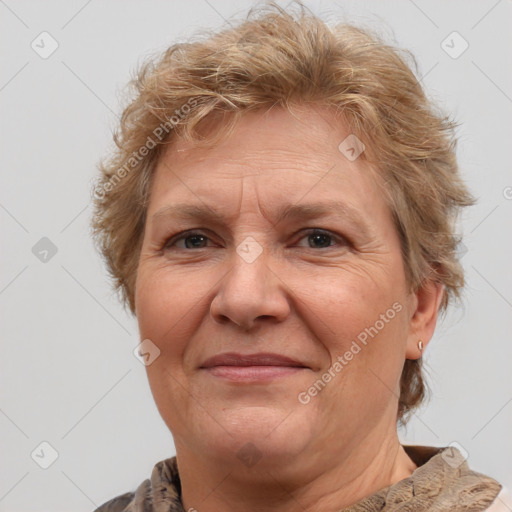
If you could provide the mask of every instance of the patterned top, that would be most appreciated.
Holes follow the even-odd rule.
[[[496,498],[502,487],[496,480],[470,469],[461,451],[455,447],[443,447],[413,446],[403,445],[404,449],[418,467],[410,476],[363,499],[339,512],[376,512],[380,511],[421,512],[476,512],[488,510]],[[146,480],[133,492],[129,492],[108,501],[93,512],[185,512],[181,499],[181,485],[176,456],[156,463],[152,472],[151,478]]]

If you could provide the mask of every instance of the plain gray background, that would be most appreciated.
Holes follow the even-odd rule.
[[[139,341],[136,321],[123,311],[110,287],[103,264],[93,247],[89,232],[91,184],[97,162],[111,145],[111,131],[120,113],[119,99],[132,70],[144,57],[204,28],[221,28],[231,16],[241,19],[254,2],[226,0],[134,1],[28,1],[0,0],[1,46],[0,104],[1,158],[0,218],[2,230],[0,305],[2,312],[0,406],[0,511],[88,511],[119,494],[130,491],[148,478],[155,463],[175,454],[173,441],[153,402],[143,366],[132,354]],[[512,112],[511,20],[512,1],[305,1],[314,12],[329,20],[348,21],[378,29],[389,41],[412,51],[419,62],[419,75],[430,96],[460,121],[458,154],[463,175],[480,202],[463,216],[461,227],[468,252],[462,257],[468,280],[464,306],[455,309],[439,327],[425,355],[434,399],[414,416],[407,429],[399,432],[405,443],[443,446],[455,441],[467,450],[471,468],[493,476],[510,489],[512,485],[512,289],[511,254],[512,175],[509,168]],[[41,460],[52,456],[44,441],[56,450],[59,458],[47,469],[42,469],[31,456],[35,449]],[[30,46],[34,40],[48,52],[52,44],[45,31],[59,44],[57,50],[45,60]]]

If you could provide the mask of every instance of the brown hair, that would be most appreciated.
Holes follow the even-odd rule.
[[[176,44],[144,64],[131,84],[135,94],[123,113],[114,139],[116,146],[110,157],[100,164],[101,173],[94,192],[93,233],[123,300],[135,315],[134,290],[151,177],[164,146],[179,136],[199,143],[215,141],[230,132],[237,119],[246,112],[278,105],[290,109],[293,104],[313,104],[326,106],[343,115],[352,131],[367,147],[361,157],[376,164],[386,186],[387,198],[401,242],[406,278],[411,290],[417,290],[427,278],[443,283],[446,291],[439,309],[443,314],[451,301],[459,298],[465,279],[457,255],[456,217],[461,208],[475,203],[459,176],[455,154],[454,123],[431,104],[406,62],[410,55],[384,43],[374,33],[346,24],[340,24],[331,28],[297,1],[298,12],[286,11],[273,3],[251,11],[246,19],[238,25],[191,42]],[[420,360],[405,360],[397,418],[402,422],[425,399],[426,389]],[[200,125],[213,119],[223,129],[205,141]]]

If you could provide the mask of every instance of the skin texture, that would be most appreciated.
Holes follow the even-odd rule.
[[[194,506],[199,512],[256,511],[335,511],[410,475],[416,467],[399,444],[396,428],[399,381],[405,358],[419,358],[418,339],[426,346],[434,331],[443,286],[428,281],[416,294],[407,289],[399,239],[379,181],[361,157],[351,162],[337,147],[352,132],[330,110],[306,105],[292,115],[280,107],[244,115],[229,138],[210,148],[197,148],[181,139],[172,143],[160,159],[153,180],[136,285],[136,307],[141,339],[150,339],[162,353],[147,369],[150,386],[161,416],[172,433],[176,447],[185,511]],[[272,351],[301,361],[307,368],[271,381],[234,383],[199,368],[206,358],[225,352],[252,353]],[[349,360],[324,388],[305,405],[297,399],[347,352],[357,336],[398,303],[401,309]],[[344,215],[334,214],[316,218],[278,218],[281,207],[339,201],[356,210],[366,226],[366,233]],[[180,219],[164,208],[181,203],[207,206],[223,215],[223,219]],[[250,263],[237,252],[248,240],[251,236],[263,251]],[[175,241],[170,237],[189,229],[200,231],[199,236]],[[321,229],[324,236],[312,237],[309,228]],[[240,454],[248,451],[253,457],[250,463]]]

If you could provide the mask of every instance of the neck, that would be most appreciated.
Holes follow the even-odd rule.
[[[258,464],[251,469],[240,471],[240,465],[230,468],[225,466],[225,458],[200,457],[177,444],[177,457],[182,489],[182,499],[185,511],[214,512],[270,512],[279,508],[280,512],[294,512],[299,509],[308,512],[332,512],[349,506],[374,493],[411,475],[416,466],[401,446],[395,431],[388,439],[363,440],[347,457],[332,457],[332,452],[328,459],[314,456],[308,461],[305,455],[283,468],[258,468]]]

